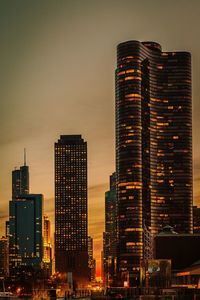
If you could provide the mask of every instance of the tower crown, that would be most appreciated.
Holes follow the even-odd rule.
[[[162,50],[162,48],[160,44],[156,42],[149,41],[145,41],[141,43],[143,44],[143,45],[151,50],[157,51],[161,52]]]

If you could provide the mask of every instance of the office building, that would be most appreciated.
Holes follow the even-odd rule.
[[[43,254],[43,241],[42,237],[43,233],[43,195],[39,194],[28,194],[26,195],[22,195],[17,198],[12,199],[9,203],[9,265],[10,275],[16,278],[20,272],[22,268],[26,269],[28,267],[36,268],[40,268],[42,262]]]
[[[47,215],[45,215],[43,219],[43,261],[45,266],[46,267],[44,268],[48,270],[48,274],[51,275],[52,271],[52,255],[51,238],[51,224],[49,219]]]
[[[29,168],[26,164],[26,153],[24,150],[24,165],[19,168],[21,169],[16,169],[12,171],[12,199],[16,198],[21,195],[28,194],[29,192]]]
[[[96,261],[93,256],[93,238],[89,236],[88,237],[88,261],[89,273],[89,277],[91,282],[95,282],[96,276]]]
[[[118,45],[117,50],[116,91],[116,157],[117,191],[119,218],[119,270],[123,282],[129,278],[130,285],[137,285],[140,262],[144,254],[143,230],[144,226],[153,234],[159,233],[165,225],[169,224],[179,233],[193,233],[192,210],[192,112],[191,89],[191,55],[187,52],[162,52],[161,46],[154,42],[127,41]]]
[[[61,135],[59,140],[55,144],[55,265],[56,271],[63,273],[72,273],[73,279],[77,284],[84,284],[89,281],[88,262],[88,237],[87,204],[87,144],[81,136],[82,135]]]
[[[8,239],[5,237],[1,237],[0,240],[0,279],[3,279],[7,277],[9,273],[9,267],[8,260],[9,262],[8,251]]]

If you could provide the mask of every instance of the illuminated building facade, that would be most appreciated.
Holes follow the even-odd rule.
[[[43,224],[43,195],[39,194],[29,194],[27,195],[21,195],[16,199],[12,199],[9,203],[9,269],[11,277],[17,277],[18,273],[20,273],[21,268],[31,267],[36,268],[40,267],[42,261],[43,255],[43,238],[42,240],[43,230],[42,226]]]
[[[143,233],[144,226],[153,234],[159,233],[164,225],[169,224],[179,233],[192,233],[193,229],[192,216],[192,115],[191,86],[191,55],[187,52],[162,52],[161,46],[154,42],[127,41],[118,45],[117,50],[116,91],[116,161],[117,183],[117,193],[119,209],[119,269],[125,281],[128,277],[131,285],[137,284],[140,261],[144,254]]]
[[[72,272],[73,278],[77,283],[83,283],[89,281],[88,262],[88,232],[87,209],[87,144],[80,135],[62,135],[55,145],[55,265],[56,271],[63,272]]]
[[[9,263],[8,248],[8,239],[5,237],[1,237],[0,240],[0,279],[7,277],[9,273],[9,266],[8,261]]]
[[[52,265],[52,255],[51,238],[51,224],[49,219],[48,216],[45,215],[43,221],[44,219],[43,226],[43,261],[45,265],[46,269],[50,270],[49,271],[50,276],[51,275]]]
[[[90,280],[91,282],[95,282],[96,276],[96,261],[93,256],[93,238],[89,236],[88,237],[88,260],[89,274]]]
[[[21,195],[28,194],[29,194],[29,168],[30,167],[26,166],[26,153],[24,153],[24,165],[19,168],[21,169],[16,169],[12,171],[12,199],[16,198]]]

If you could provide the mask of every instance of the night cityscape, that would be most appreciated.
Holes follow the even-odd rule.
[[[176,300],[200,300],[200,150],[199,86],[200,44],[198,40],[200,4],[198,0],[153,1],[143,0],[139,3],[134,0],[71,0],[17,1],[0,2],[1,69],[0,94],[1,99],[0,196],[0,300],[19,299],[52,300],[82,299],[89,300],[97,299]]]

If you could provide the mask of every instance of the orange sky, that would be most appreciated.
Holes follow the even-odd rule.
[[[114,115],[114,73],[116,61],[116,47],[119,42],[132,39],[158,41],[165,51],[185,50],[192,52],[193,70],[193,105],[194,195],[195,203],[199,203],[200,189],[200,153],[199,149],[200,139],[199,131],[200,125],[199,113],[200,109],[199,93],[200,61],[199,19],[200,7],[200,0],[163,1],[157,0],[108,0],[58,0],[29,0],[10,1],[0,1],[0,36],[1,40],[0,63],[0,174],[0,234],[4,233],[4,222],[8,214],[8,202],[11,196],[11,172],[15,166],[19,167],[22,163],[23,157],[23,148],[26,147],[30,172],[31,192],[44,194],[45,200],[45,210],[52,219],[54,207],[53,158],[53,146],[60,134],[81,134],[88,143],[89,193],[89,232],[94,239],[95,247],[95,255],[100,267],[100,251],[102,247],[102,233],[104,229],[104,193],[108,188],[110,175],[114,170],[115,166]]]

